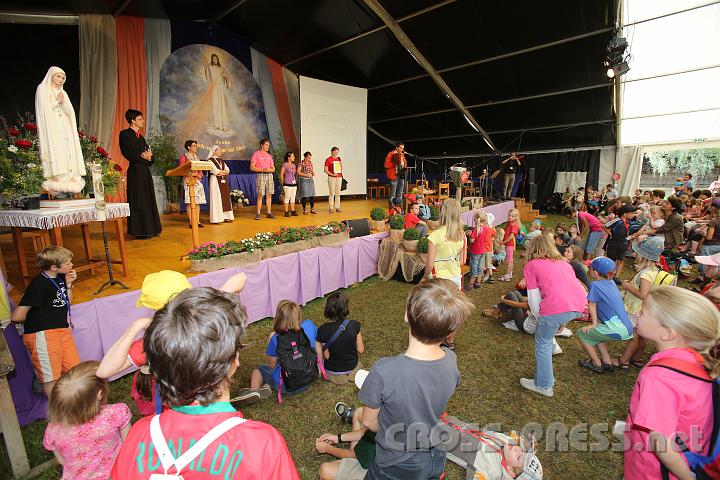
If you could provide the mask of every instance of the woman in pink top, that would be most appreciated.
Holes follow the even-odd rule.
[[[49,422],[45,432],[43,444],[46,449],[52,451],[63,468],[63,479],[82,480],[107,479],[118,451],[129,430],[131,416],[128,406],[122,403],[107,405],[107,401],[109,389],[107,380],[96,376],[99,361],[86,361],[77,365],[60,378],[55,385],[49,404]]]
[[[528,292],[528,300],[531,312],[539,319],[535,334],[535,352],[536,366],[534,379],[521,378],[520,382],[523,387],[549,397],[553,395],[554,378],[553,373],[552,354],[554,337],[560,326],[580,316],[587,304],[586,294],[572,267],[557,250],[552,235],[542,235],[531,240],[528,249],[528,261],[524,268],[524,276]]]
[[[569,208],[565,210],[566,216],[576,222],[580,235],[587,235],[584,242],[583,247],[585,254],[585,259],[590,259],[604,233],[604,228],[599,219],[590,213],[577,210],[573,208]]]
[[[691,451],[707,455],[713,426],[712,378],[717,378],[720,369],[718,360],[709,354],[720,338],[720,313],[708,299],[690,291],[672,286],[652,287],[644,302],[638,321],[638,333],[656,344],[657,352],[640,372],[631,396],[625,436],[624,475],[625,480],[659,480],[663,478],[662,469],[669,471],[671,479],[694,479],[682,454],[673,449],[677,435]],[[686,375],[677,370],[698,372],[695,376],[707,376],[706,382]]]

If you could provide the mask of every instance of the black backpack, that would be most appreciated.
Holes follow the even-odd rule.
[[[313,382],[318,376],[317,357],[315,351],[311,346],[309,340],[304,331],[301,329],[298,331],[289,331],[281,334],[277,334],[277,354],[280,365],[281,383],[278,389],[278,401],[282,402],[280,392],[284,383],[287,392],[292,392]]]

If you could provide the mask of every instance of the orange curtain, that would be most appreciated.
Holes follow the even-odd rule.
[[[117,70],[117,95],[113,130],[110,147],[110,153],[112,160],[123,168],[123,173],[127,171],[128,161],[122,156],[119,146],[119,132],[129,127],[124,115],[128,108],[137,109],[145,114],[147,106],[146,55],[144,37],[144,19],[140,17],[120,16],[116,20]],[[125,182],[111,201],[126,202]]]
[[[268,58],[267,61],[272,81],[272,84],[276,102],[276,106],[280,123],[288,150],[299,152],[297,136],[293,124],[291,111],[282,68],[280,64]]]

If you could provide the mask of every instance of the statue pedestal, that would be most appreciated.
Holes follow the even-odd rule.
[[[49,200],[40,200],[40,208],[61,208],[76,207],[80,207],[95,206],[95,199],[91,198],[84,199],[71,199]]]

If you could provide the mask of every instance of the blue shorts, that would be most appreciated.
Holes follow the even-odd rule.
[[[257,368],[261,374],[264,383],[268,384],[274,391],[278,391],[278,387],[275,381],[273,373],[274,369],[267,365],[261,365],[257,367]],[[310,385],[306,385],[302,387],[291,392],[287,391],[284,384],[282,386],[281,393],[291,395],[298,394],[302,393],[308,389]]]

